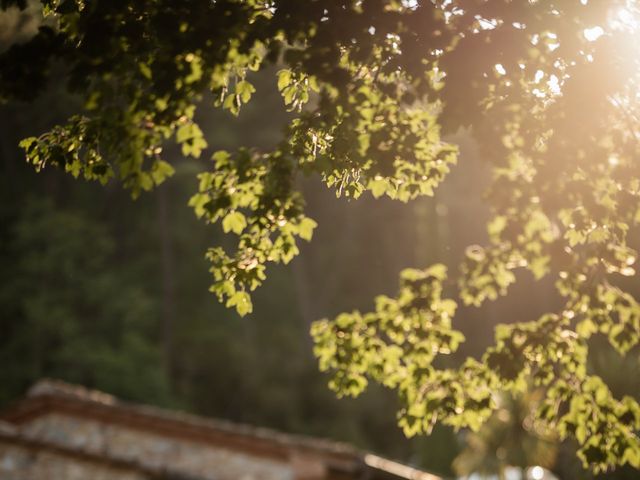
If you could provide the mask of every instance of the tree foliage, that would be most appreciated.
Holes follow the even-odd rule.
[[[15,221],[9,222],[11,231],[3,232],[0,252],[3,268],[2,276],[0,325],[5,333],[0,341],[0,358],[4,366],[0,378],[4,386],[0,402],[14,401],[16,393],[25,390],[35,379],[50,376],[84,384],[99,385],[105,389],[139,401],[152,397],[160,404],[167,404],[170,398],[169,386],[161,367],[160,354],[155,337],[155,311],[152,296],[131,280],[131,274],[124,269],[108,269],[115,259],[114,242],[102,224],[78,211],[54,209],[50,201],[24,199],[22,210]]]
[[[506,294],[519,269],[554,279],[564,306],[537,319],[503,325],[496,329],[496,342],[479,361],[471,358],[458,367],[438,368],[437,356],[454,352],[463,338],[451,322],[457,305],[443,265],[403,272],[397,298],[378,297],[374,313],[349,313],[315,323],[313,333],[321,368],[333,372],[332,387],[341,394],[358,395],[371,379],[398,391],[402,406],[398,417],[407,434],[428,432],[436,422],[477,429],[496,407],[494,391],[522,392],[531,384],[546,391],[535,418],[536,428],[578,440],[580,458],[597,472],[624,463],[640,468],[640,405],[631,397],[615,398],[605,383],[586,369],[590,337],[602,333],[622,355],[639,343],[640,309],[636,299],[622,288],[621,277],[635,275],[636,252],[630,241],[640,220],[640,176],[638,170],[638,10],[628,1],[339,0],[106,1],[43,1],[44,20],[37,36],[4,52],[0,58],[0,99],[27,99],[44,88],[51,77],[65,77],[69,89],[83,100],[85,107],[65,123],[21,143],[36,170],[55,165],[78,177],[105,183],[116,177],[134,196],[163,182],[174,170],[161,156],[169,140],[178,143],[184,155],[198,158],[207,147],[195,110],[206,102],[236,114],[256,93],[250,73],[272,62],[282,67],[274,80],[294,118],[274,151],[217,152],[190,202],[199,217],[222,226],[236,240],[233,248],[213,247],[207,252],[213,277],[212,292],[242,315],[251,311],[251,292],[263,282],[268,262],[287,263],[298,253],[297,241],[310,239],[316,223],[305,215],[303,199],[294,182],[298,174],[317,174],[339,195],[356,198],[366,191],[404,201],[432,193],[456,162],[456,148],[441,139],[440,133],[471,125],[493,177],[487,197],[493,209],[487,246],[470,246],[460,267],[455,295],[465,304],[477,306]]]

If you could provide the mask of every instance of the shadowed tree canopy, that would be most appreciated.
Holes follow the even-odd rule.
[[[264,281],[267,263],[288,263],[298,252],[298,240],[310,240],[316,223],[304,214],[304,199],[294,180],[299,175],[317,175],[337,194],[355,199],[366,192],[403,201],[433,194],[457,160],[457,147],[442,140],[441,134],[470,126],[493,178],[487,196],[492,208],[487,246],[470,245],[454,282],[442,264],[402,272],[398,297],[377,297],[373,313],[352,312],[316,322],[312,330],[321,369],[332,372],[331,386],[341,395],[358,395],[371,380],[398,391],[401,404],[398,421],[408,435],[429,432],[435,423],[478,429],[496,408],[495,391],[521,393],[533,386],[545,392],[530,420],[532,430],[577,440],[579,457],[596,472],[627,464],[640,469],[640,406],[632,397],[615,398],[604,381],[586,370],[590,337],[602,333],[620,354],[636,354],[640,333],[640,305],[625,288],[624,277],[635,275],[637,226],[640,219],[639,107],[640,13],[634,2],[622,0],[491,0],[212,0],[51,0],[42,2],[42,21],[38,33],[0,54],[0,100],[30,100],[54,81],[63,83],[84,105],[67,122],[21,142],[28,160],[37,170],[55,166],[75,176],[105,184],[114,178],[135,196],[161,183],[174,172],[162,151],[176,142],[185,156],[199,157],[208,145],[197,123],[196,110],[215,107],[237,114],[257,93],[250,73],[273,63],[280,68],[274,81],[293,116],[276,150],[266,152],[247,149],[215,152],[191,199],[196,215],[208,223],[218,223],[235,241],[232,246],[212,246],[207,253],[213,278],[212,293],[243,316],[252,310],[250,293]],[[454,352],[465,337],[451,324],[458,302],[476,306],[506,294],[520,268],[554,280],[563,306],[536,319],[514,324],[511,318],[496,329],[496,341],[479,360],[469,359],[456,368],[440,368],[436,357]],[[26,8],[25,1],[1,0],[2,8]]]

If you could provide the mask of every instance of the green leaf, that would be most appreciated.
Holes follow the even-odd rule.
[[[195,158],[199,158],[201,154],[203,149],[207,148],[207,142],[201,137],[195,137],[192,142],[191,147],[191,156]]]
[[[282,91],[285,104],[285,105],[289,105],[293,102],[297,92],[295,85],[289,85]]]
[[[631,466],[635,468],[640,469],[640,445],[636,444],[637,445],[632,445],[626,448],[623,455],[622,461],[627,463]]]
[[[244,229],[248,225],[245,217],[242,213],[237,211],[233,211],[225,216],[222,222],[222,226],[225,233],[231,232],[231,231],[238,235],[240,235]]]
[[[283,70],[278,71],[277,75],[278,77],[277,86],[279,91],[281,91],[285,88],[290,85],[291,81],[292,74],[290,70],[286,69],[281,69]]]
[[[230,157],[230,153],[224,150],[218,150],[212,154],[212,160],[214,161],[216,168],[221,168],[229,163]]]
[[[306,217],[301,220],[299,227],[299,236],[303,239],[309,241],[312,239],[314,229],[317,227],[317,223],[311,218]]]
[[[238,98],[236,94],[228,94],[225,98],[223,104],[223,108],[227,109],[233,114],[237,116],[239,112],[239,103]]]
[[[374,198],[378,198],[386,193],[388,187],[388,183],[386,179],[373,179],[369,181],[368,188],[371,192]]]
[[[152,78],[152,72],[148,65],[142,62],[141,61],[138,65],[140,71],[145,78],[150,79]]]
[[[35,137],[29,137],[20,141],[19,144],[20,147],[28,152],[29,152],[30,148],[36,144],[37,140]]]
[[[246,292],[242,291],[238,291],[229,297],[226,303],[226,307],[235,307],[237,312],[240,316],[244,316],[252,312],[253,308],[251,299],[250,295]]]
[[[493,218],[488,224],[487,229],[488,229],[488,233],[491,237],[495,237],[499,235],[503,231],[507,224],[507,220],[506,216],[502,215],[498,215]]]
[[[155,184],[158,185],[164,181],[167,178],[171,176],[176,172],[172,165],[165,161],[161,160],[157,160],[153,165],[152,169],[150,173]]]
[[[188,205],[192,207],[197,217],[199,218],[203,217],[206,212],[205,207],[210,201],[210,196],[206,194],[202,193],[197,193],[192,196],[189,201]]]
[[[240,96],[242,103],[248,103],[252,95],[256,90],[252,84],[245,80],[238,82],[235,89],[236,94]]]
[[[182,143],[194,137],[194,129],[192,123],[187,123],[180,126],[176,132],[176,140],[178,143]]]

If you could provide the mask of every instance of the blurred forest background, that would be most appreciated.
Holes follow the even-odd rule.
[[[205,248],[226,241],[221,230],[199,222],[186,202],[196,187],[195,173],[207,167],[208,153],[200,161],[184,160],[176,149],[171,159],[177,174],[157,190],[134,201],[115,182],[104,187],[75,180],[61,171],[49,170],[38,173],[26,164],[17,145],[21,138],[42,133],[76,106],[60,85],[32,103],[0,105],[0,409],[19,396],[38,378],[48,376],[86,385],[132,400],[294,432],[342,440],[447,476],[475,471],[497,472],[502,465],[544,465],[566,475],[560,478],[589,478],[576,463],[570,445],[556,445],[552,439],[539,439],[526,423],[527,408],[536,402],[536,392],[523,399],[507,399],[493,421],[478,434],[456,434],[448,428],[438,427],[431,436],[407,440],[396,425],[394,397],[376,388],[357,399],[336,399],[317,369],[308,332],[311,321],[353,309],[371,309],[375,295],[395,293],[399,270],[444,261],[454,273],[466,245],[484,242],[487,210],[481,199],[488,175],[468,133],[460,132],[450,140],[461,145],[461,162],[433,199],[419,199],[408,204],[370,198],[353,201],[338,199],[315,178],[299,178],[311,217],[319,223],[312,242],[301,246],[302,254],[288,266],[270,269],[268,283],[256,293],[254,313],[243,319],[218,304],[208,289],[210,283]],[[279,141],[288,117],[276,88],[275,70],[258,73],[253,82],[262,94],[236,118],[203,105],[200,123],[212,150],[246,146],[265,150]],[[478,356],[493,339],[493,326],[498,322],[531,320],[554,307],[553,285],[524,276],[507,298],[480,309],[462,309],[456,320],[468,339],[451,363],[472,354]],[[640,398],[640,353],[636,350],[623,360],[603,343],[590,360],[592,368],[606,379],[616,395],[630,394]],[[0,51],[33,28],[27,15],[0,14]],[[635,478],[634,473],[621,471],[607,478]]]

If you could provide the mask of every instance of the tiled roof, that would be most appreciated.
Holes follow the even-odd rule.
[[[385,472],[389,478],[401,478],[415,480],[442,480],[438,477],[359,450],[348,444],[305,436],[284,433],[269,429],[234,423],[228,421],[201,417],[181,412],[125,402],[107,393],[52,379],[41,379],[29,390],[26,396],[0,415],[0,420],[19,425],[46,413],[57,412],[98,419],[105,422],[125,425],[132,428],[154,432],[158,434],[204,442],[265,456],[286,459],[292,451],[320,455],[332,469],[344,472],[357,472],[365,470]]]
[[[151,467],[140,462],[113,457],[103,453],[99,454],[79,448],[70,447],[24,434],[14,425],[0,420],[0,444],[5,443],[23,448],[28,451],[39,452],[44,451],[59,456],[94,464],[103,465],[116,470],[139,473],[152,480],[204,480],[199,477],[187,476],[180,472],[165,468]]]

